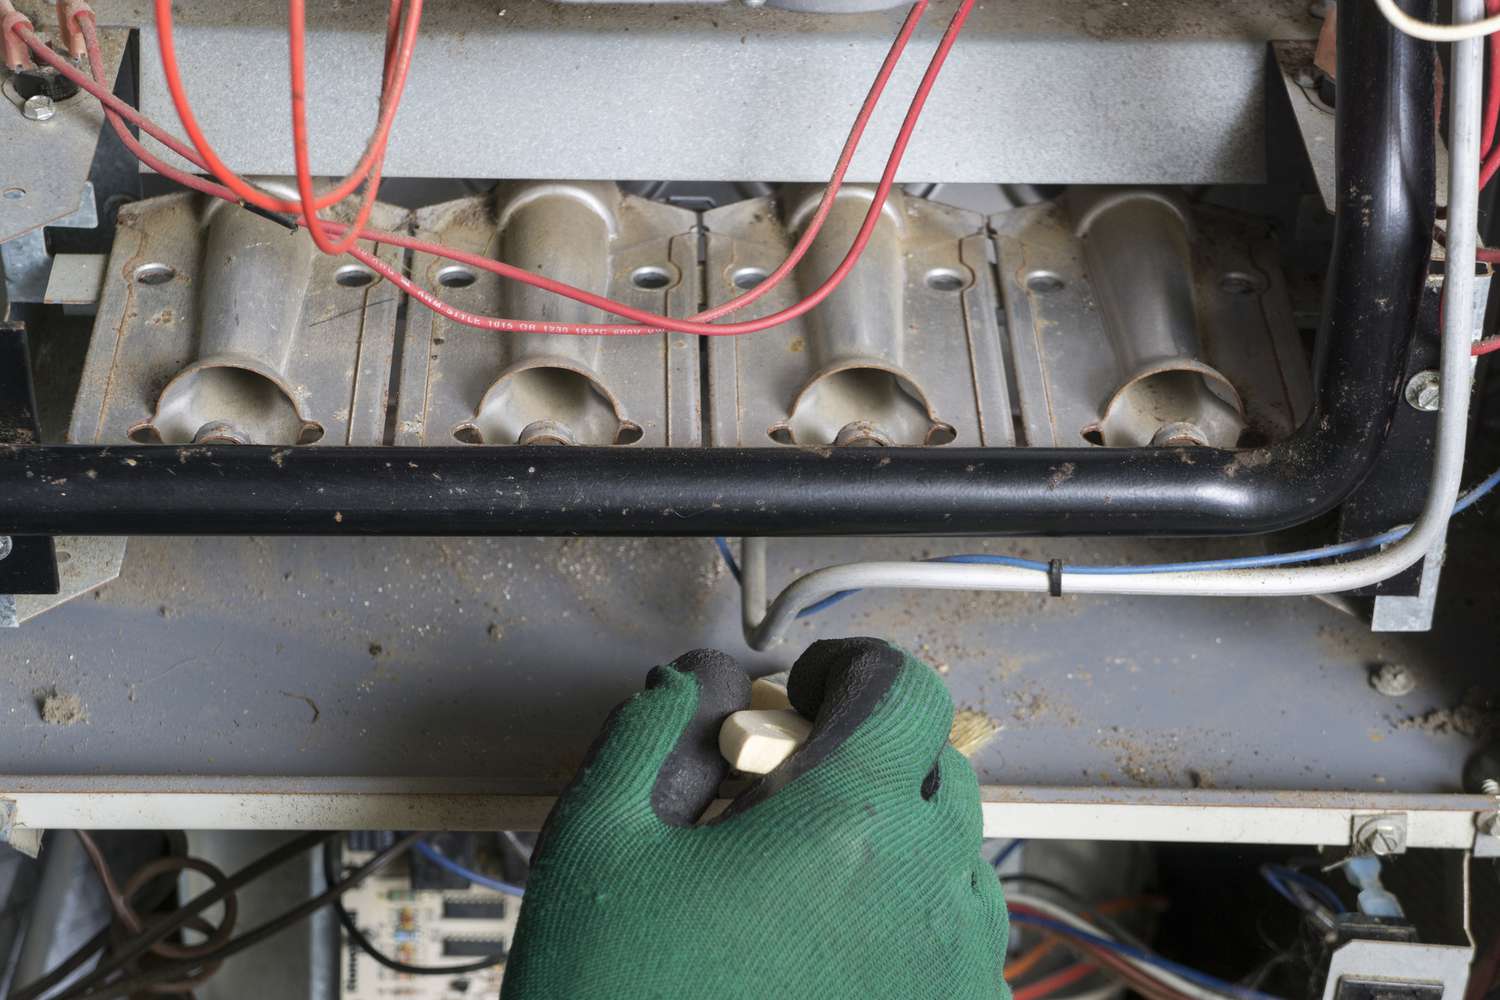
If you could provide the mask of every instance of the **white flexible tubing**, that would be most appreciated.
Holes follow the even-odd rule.
[[[1404,33],[1419,39],[1435,42],[1454,42],[1478,38],[1500,31],[1500,15],[1465,23],[1439,24],[1418,19],[1400,9],[1395,0],[1375,0],[1381,12],[1392,25]]]

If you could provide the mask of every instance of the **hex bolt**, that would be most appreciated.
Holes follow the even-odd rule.
[[[1390,697],[1399,697],[1409,693],[1416,687],[1416,681],[1410,670],[1398,663],[1384,663],[1370,670],[1369,683],[1378,693]]]
[[[7,558],[11,553],[13,549],[13,542],[10,536],[0,536],[0,560]]]
[[[23,105],[22,112],[25,118],[32,121],[45,122],[53,118],[56,112],[56,108],[53,99],[46,95],[38,94],[26,99]]]
[[[1406,401],[1415,409],[1425,412],[1434,412],[1440,409],[1440,376],[1437,370],[1425,370],[1414,375],[1407,383],[1404,393]]]
[[[228,421],[216,420],[205,423],[194,435],[194,444],[243,445],[252,443],[248,436]]]

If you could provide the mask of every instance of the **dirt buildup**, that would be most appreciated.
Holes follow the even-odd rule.
[[[1471,688],[1464,696],[1461,702],[1448,708],[1435,709],[1399,720],[1395,727],[1400,730],[1412,730],[1433,735],[1455,735],[1479,741],[1500,730],[1500,706],[1494,697],[1477,688]]]
[[[1076,467],[1074,463],[1068,462],[1050,469],[1046,482],[1046,488],[1050,491],[1054,491],[1072,478],[1076,472]]]
[[[70,726],[88,722],[88,715],[78,694],[60,692],[55,689],[42,695],[39,701],[39,710],[43,722],[51,725]]]

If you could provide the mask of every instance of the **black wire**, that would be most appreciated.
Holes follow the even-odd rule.
[[[331,905],[350,940],[379,964],[398,973],[423,976],[464,974],[494,967],[503,964],[506,957],[503,953],[468,963],[446,966],[418,966],[394,959],[381,952],[359,927],[339,897],[335,897]],[[335,841],[331,839],[323,844],[324,870],[325,880],[331,889],[334,882],[334,873],[339,870]]]
[[[240,870],[222,884],[212,887],[182,907],[148,924],[140,934],[114,947],[111,952],[93,971],[73,985],[63,996],[70,996],[99,984],[108,976],[118,971],[147,951],[153,945],[192,920],[196,915],[245,885],[334,834],[312,833],[294,839],[269,852]],[[10,993],[10,1000],[34,1000],[48,989],[50,985],[42,985],[48,976]]]
[[[163,963],[139,974],[125,977],[100,985],[95,977],[101,975],[98,971],[52,1000],[105,1000],[146,991],[157,984],[176,980],[205,964],[221,962],[288,928],[330,903],[403,854],[426,833],[414,832],[402,837],[324,891],[233,939],[212,953],[189,960]],[[172,919],[186,921],[190,916],[185,908],[176,912]],[[201,909],[211,904],[198,902],[211,894],[206,893],[190,905]],[[312,845],[336,834],[317,834]],[[232,886],[238,874],[219,888]],[[144,934],[130,946],[139,948]]]
[[[106,925],[59,964],[24,989],[42,994],[54,987],[108,945],[110,940],[110,927]],[[159,909],[177,890],[177,879],[167,877],[165,873],[152,881],[161,885],[142,887],[153,890],[141,900],[140,911],[149,913]],[[181,835],[171,832],[166,835],[167,845],[167,857],[186,856],[186,840]]]

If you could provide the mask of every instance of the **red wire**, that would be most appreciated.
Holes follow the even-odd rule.
[[[1500,123],[1500,34],[1490,34],[1488,38],[1489,60],[1489,72],[1481,138],[1480,151],[1482,159],[1489,155],[1493,147],[1498,123]],[[1500,13],[1500,0],[1486,0],[1486,16],[1493,16]]]
[[[372,141],[374,155],[365,184],[365,193],[351,229],[339,240],[330,239],[314,209],[304,211],[306,226],[316,246],[328,255],[341,254],[353,247],[372,212],[383,169],[390,128],[406,82],[422,9],[422,0],[406,0],[406,12],[399,45],[393,49],[389,30],[402,6],[402,0],[392,0],[387,21],[386,75],[382,83],[380,127]],[[305,0],[289,0],[289,52],[292,125],[297,186],[302,206],[317,206],[311,173],[306,114],[306,49]]]
[[[895,172],[938,73],[972,8],[973,0],[966,0],[956,13],[912,101],[873,204],[848,256],[823,286],[797,305],[750,323],[716,326],[703,322],[743,307],[766,293],[792,271],[810,245],[830,210],[868,119],[900,55],[927,6],[927,0],[919,0],[912,9],[861,110],[822,202],[792,254],[775,272],[749,292],[711,310],[685,320],[672,319],[507,265],[395,234],[367,229],[358,234],[363,238],[396,245],[461,262],[568,297],[649,326],[610,324],[539,324],[532,321],[486,317],[450,306],[367,254],[351,250],[351,255],[445,317],[465,325],[506,332],[536,332],[570,335],[647,335],[664,329],[702,335],[736,335],[763,330],[806,313],[826,298],[845,279],[870,239],[894,180]],[[346,231],[340,224],[329,224],[329,228]],[[227,185],[231,178],[220,176]]]
[[[796,304],[756,320],[720,325],[663,317],[496,261],[449,248],[442,248],[398,234],[367,230],[360,235],[374,240],[434,254],[541,288],[649,326],[598,324],[557,324],[482,316],[448,305],[359,249],[351,250],[351,255],[390,280],[432,310],[456,322],[481,329],[516,332],[570,335],[643,335],[665,330],[705,336],[733,336],[757,332],[799,317],[826,300],[851,271],[874,232],[901,161],[924,106],[944,62],[973,7],[974,0],[963,0],[950,22],[917,89],[863,223],[846,256],[818,289]]]
[[[881,67],[852,126],[829,183],[817,208],[792,251],[780,266],[752,289],[718,306],[696,315],[692,319],[701,321],[714,319],[747,306],[773,289],[794,269],[811,246],[830,212],[869,121],[898,62],[927,7],[928,0],[920,0],[911,9]],[[205,170],[209,170],[200,156],[137,112],[71,71],[71,67],[54,58],[48,61],[108,105],[119,105],[119,112],[177,153]],[[203,186],[202,182],[187,181],[186,175],[163,165],[122,132],[126,145],[149,166],[187,186],[216,196],[237,200],[227,188]],[[415,245],[440,257],[445,255],[445,249],[431,244]],[[380,239],[380,234],[366,231],[366,238]],[[52,55],[49,50],[39,53],[45,58]],[[96,69],[103,85],[102,74]]]
[[[302,201],[291,201],[270,195],[245,182],[220,159],[199,125],[187,97],[176,53],[171,6],[171,0],[155,0],[154,4],[159,46],[165,80],[175,108],[192,144],[200,156],[190,159],[215,176],[241,200],[269,211],[300,214],[305,210]],[[389,88],[383,92],[377,126],[362,157],[352,173],[324,195],[313,200],[310,211],[315,212],[338,203],[358,188],[370,175],[383,153],[405,85],[411,47],[415,44],[416,33],[414,25],[401,44],[406,51],[397,55]],[[388,36],[387,55],[392,45]],[[388,28],[394,19],[388,16]]]
[[[715,327],[696,321],[740,308],[771,287],[773,275],[750,292],[688,321],[668,319],[497,262],[395,234],[366,229],[359,232],[360,238],[399,245],[462,262],[565,295],[652,326],[587,325],[567,326],[475,316],[442,303],[378,260],[354,247],[352,255],[443,315],[458,321],[490,329],[594,335],[646,334],[665,328],[690,333],[735,335],[765,329],[804,313],[826,298],[847,275],[872,234],[908,141],[938,74],[972,8],[973,0],[965,0],[954,16],[914,96],[866,221],[844,261],[818,291],[798,305],[753,322]],[[829,209],[865,125],[898,57],[928,2],[920,0],[911,11],[861,110],[824,199],[793,254],[776,272],[781,276],[788,274],[808,245]],[[210,169],[207,156],[195,155],[153,122],[111,94],[105,86],[78,73],[27,31],[20,34],[35,52],[114,111],[204,169]],[[163,165],[131,139],[125,144],[149,166],[190,187],[219,197],[234,198],[232,189],[207,183]],[[349,227],[329,222],[329,228],[347,233]]]
[[[1012,989],[1012,1000],[1041,1000],[1087,977],[1097,971],[1095,966],[1088,962],[1078,962],[1023,987]]]
[[[206,194],[232,201],[236,200],[232,192],[227,188],[185,172],[163,162],[144,148],[130,131],[125,122],[126,117],[144,120],[127,105],[123,105],[123,110],[131,113],[125,116],[108,102],[102,106],[111,125],[124,144],[141,162],[174,182]],[[84,11],[74,17],[77,25],[84,38],[92,72],[99,86],[107,86],[107,78],[92,12]],[[45,61],[67,74],[73,72],[71,66],[33,37],[22,36],[26,43]],[[177,151],[175,147],[181,145],[169,134],[163,133],[165,144]],[[191,160],[196,154],[184,146],[179,154]],[[85,77],[73,81],[81,86],[89,82]]]

